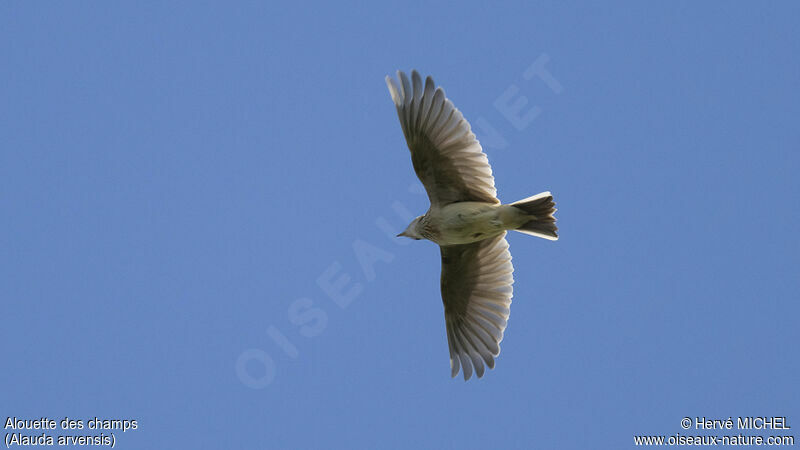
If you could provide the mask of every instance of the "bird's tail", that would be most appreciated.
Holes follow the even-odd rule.
[[[530,219],[514,230],[526,234],[541,237],[550,240],[558,240],[557,228],[555,224],[556,220],[554,216],[556,210],[552,195],[549,191],[538,194],[510,204],[514,207],[522,211],[525,215],[530,216]]]

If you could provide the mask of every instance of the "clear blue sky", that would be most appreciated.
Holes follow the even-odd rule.
[[[569,448],[630,448],[634,434],[691,434],[678,426],[682,417],[785,416],[800,431],[799,343],[800,241],[800,74],[797,2],[687,2],[609,5],[548,2],[430,4],[426,2],[377,4],[80,2],[3,2],[0,6],[0,279],[2,356],[0,416],[136,418],[140,429],[117,436],[117,448]],[[471,122],[493,166],[500,199],[509,202],[549,189],[556,196],[561,241],[551,242],[518,234],[509,236],[516,281],[511,317],[496,368],[480,380],[450,379],[439,279],[439,250],[430,242],[402,242],[392,236],[429,205],[421,194],[383,76],[414,68],[432,75]],[[538,60],[553,78],[524,75]],[[513,120],[509,111],[523,96],[527,101]]]

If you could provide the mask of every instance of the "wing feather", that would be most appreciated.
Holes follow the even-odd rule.
[[[470,378],[472,374],[472,365],[470,357],[465,345],[464,346],[463,338],[456,327],[454,325],[453,330],[453,334],[455,337],[456,348],[457,352],[457,356],[461,363],[463,373],[466,381]]]
[[[440,247],[442,255],[442,278],[441,283],[451,364],[451,376],[456,376],[461,368],[465,379],[469,379],[473,372],[480,378],[485,372],[485,367],[494,368],[494,358],[500,354],[500,345],[510,312],[510,305],[513,292],[513,267],[504,234],[475,243]]]
[[[424,82],[417,71],[412,71],[410,79],[403,71],[397,71],[399,83],[390,77],[386,77],[387,86],[397,109],[399,119],[412,156],[412,162],[417,175],[425,187],[432,204],[441,207],[451,203],[463,201],[476,201],[498,204],[491,167],[467,120],[446,96],[442,87],[436,87],[432,77],[427,77]]]
[[[480,352],[479,350],[473,341],[470,333],[465,332],[463,322],[458,324],[458,332],[461,337],[461,341],[465,344],[466,349],[475,372],[479,379],[484,375],[484,367]],[[468,379],[465,372],[465,381]]]
[[[446,327],[447,333],[447,339],[450,353],[451,357],[450,359],[451,367],[451,377],[455,377],[458,373],[460,368],[460,360],[458,356],[458,351],[455,345],[455,339],[453,335],[452,327]]]

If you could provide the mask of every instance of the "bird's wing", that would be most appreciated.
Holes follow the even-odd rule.
[[[445,313],[447,336],[450,354],[451,376],[455,377],[462,366],[465,381],[471,377],[473,369],[479,378],[484,375],[484,362],[490,369],[494,367],[494,359],[500,352],[499,346],[509,317],[512,294],[513,268],[507,242],[504,234],[470,244],[441,246],[442,266],[441,287]]]
[[[425,187],[432,205],[441,207],[454,202],[475,201],[497,204],[496,191],[490,165],[469,124],[460,112],[445,95],[441,87],[436,88],[432,77],[427,77],[423,86],[421,78],[417,71],[412,71],[411,82],[403,71],[398,71],[399,85],[388,75],[386,81],[397,110],[403,131],[409,147],[415,172]]]

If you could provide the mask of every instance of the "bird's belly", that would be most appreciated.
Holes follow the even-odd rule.
[[[438,234],[433,241],[440,245],[451,245],[471,243],[495,236],[503,232],[505,228],[499,213],[499,206],[476,202],[462,202],[452,204],[445,207],[436,215],[438,228]]]

